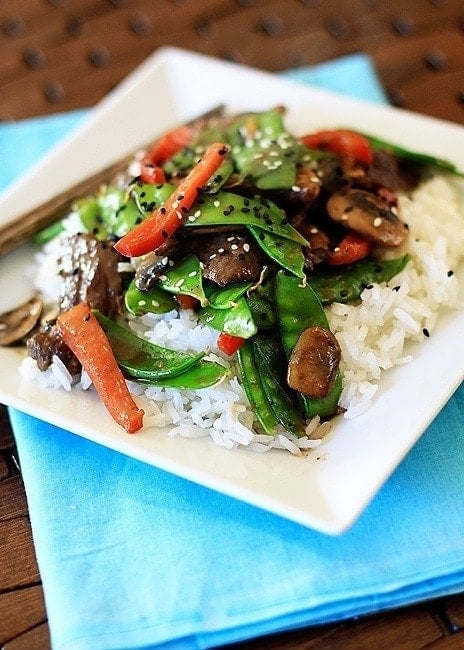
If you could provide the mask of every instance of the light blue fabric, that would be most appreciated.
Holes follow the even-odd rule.
[[[16,437],[27,492],[37,554],[44,587],[53,645],[56,650],[96,650],[150,648],[165,649],[206,648],[280,630],[343,619],[460,591],[464,586],[464,387],[460,388],[350,531],[338,537],[328,537],[126,457],[11,409],[10,413]],[[332,63],[296,73],[323,86],[326,74],[332,89],[340,70],[346,92],[362,89],[363,97],[379,100],[379,87],[368,58],[356,56]],[[42,120],[0,127],[0,142],[8,141],[13,151],[25,127],[30,135],[41,134]]]

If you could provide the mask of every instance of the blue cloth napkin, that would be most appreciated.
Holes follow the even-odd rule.
[[[205,648],[286,629],[334,621],[460,591],[464,586],[464,390],[461,386],[351,530],[338,537],[326,536],[122,455],[11,409],[10,413],[20,455],[54,649],[74,650]],[[296,79],[378,101],[385,99],[369,60],[361,55],[293,73]],[[0,127],[0,142],[18,150],[16,145],[27,131],[28,155],[42,151],[44,128],[47,145],[54,139],[49,120],[37,120]],[[0,183],[5,186],[9,171],[0,168]],[[69,127],[75,126],[80,116],[69,115]],[[66,131],[66,115],[58,117]]]

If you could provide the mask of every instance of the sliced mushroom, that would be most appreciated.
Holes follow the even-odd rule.
[[[329,330],[315,325],[303,331],[298,340],[293,350],[289,360],[287,376],[287,382],[290,387],[312,398],[324,398],[329,392],[340,363],[341,353],[340,347],[334,335]]]
[[[320,192],[322,184],[320,179],[315,170],[308,166],[306,166],[299,169],[297,172],[294,185],[289,192],[289,197],[291,201],[297,200],[307,205],[312,204],[318,196]]]
[[[387,202],[380,197],[364,190],[352,188],[339,191],[332,195],[327,202],[327,212],[333,220],[363,235],[372,241],[383,246],[395,247],[404,243],[408,233],[406,225],[394,214]]]
[[[297,229],[304,236],[310,245],[304,248],[305,268],[309,270],[313,270],[314,266],[323,262],[327,261],[330,254],[330,240],[326,233],[317,226],[312,224],[305,224]]]
[[[33,296],[27,302],[12,310],[0,315],[0,346],[7,346],[19,343],[35,328],[40,318],[43,307],[42,299],[38,296]]]

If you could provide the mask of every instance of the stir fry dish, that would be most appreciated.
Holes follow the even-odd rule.
[[[78,232],[68,233],[65,215],[36,236],[36,243],[58,242],[58,264],[61,286],[56,315],[26,325],[27,351],[43,372],[58,358],[74,377],[84,369],[115,421],[130,433],[142,429],[144,414],[129,391],[127,380],[143,386],[169,387],[180,390],[203,390],[220,383],[233,367],[255,415],[255,431],[272,436],[282,429],[300,438],[313,418],[328,419],[342,411],[339,401],[343,385],[340,344],[330,328],[325,309],[333,303],[356,304],[366,287],[390,281],[408,265],[408,228],[398,208],[398,192],[410,192],[426,175],[436,171],[457,175],[457,170],[447,161],[405,150],[370,136],[344,129],[316,131],[296,137],[285,128],[285,110],[279,107],[266,111],[202,119],[167,132],[135,161],[136,176],[129,172],[74,203],[72,214],[81,224]],[[208,350],[194,353],[173,349],[142,338],[128,324],[148,314],[167,314],[175,310],[193,310],[198,322],[216,331],[217,347],[232,366],[208,357]]]

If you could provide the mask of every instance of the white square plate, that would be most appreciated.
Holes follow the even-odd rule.
[[[239,449],[230,451],[218,447],[209,439],[169,438],[164,432],[151,429],[129,436],[114,424],[95,394],[45,390],[19,376],[20,351],[7,348],[0,348],[0,401],[103,445],[318,530],[336,535],[351,525],[463,379],[464,358],[455,351],[463,349],[464,314],[454,312],[443,317],[433,336],[433,344],[419,347],[414,362],[388,372],[369,411],[351,421],[339,418],[322,447],[304,459],[278,451],[262,455]],[[224,102],[230,112],[265,109],[280,103],[288,107],[288,129],[301,133],[316,128],[341,126],[357,128],[411,148],[444,157],[464,169],[464,131],[461,127],[386,107],[374,106],[289,82],[276,76],[167,47],[156,52],[96,108],[78,131],[61,143],[34,168],[0,197],[0,226],[150,140],[167,129]],[[31,253],[27,246],[0,260],[1,312],[29,296],[26,283],[21,287],[21,270],[30,260]]]

